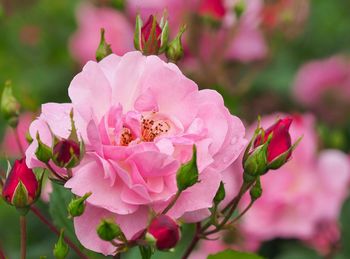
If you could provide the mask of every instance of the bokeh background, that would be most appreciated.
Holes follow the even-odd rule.
[[[226,104],[232,112],[244,120],[247,125],[255,121],[258,115],[264,115],[277,112],[296,113],[308,113],[315,117],[319,149],[337,149],[349,155],[350,144],[350,0],[277,0],[271,1],[265,0],[257,12],[259,18],[245,18],[243,13],[241,19],[254,19],[253,25],[243,30],[256,30],[263,41],[259,47],[257,36],[247,37],[241,44],[242,50],[235,50],[233,55],[217,54],[216,50],[224,47],[228,40],[234,40],[238,33],[229,38],[218,39],[230,29],[226,29],[224,18],[218,13],[202,13],[188,1],[168,10],[168,15],[171,22],[172,35],[175,35],[179,25],[186,23],[188,28],[184,38],[186,51],[184,60],[178,64],[185,74],[192,78],[203,88],[212,88],[218,90],[224,97]],[[15,95],[20,101],[23,111],[30,112],[29,118],[39,111],[41,104],[47,102],[68,102],[67,88],[74,75],[80,71],[83,62],[94,57],[94,53],[86,56],[82,49],[89,49],[87,45],[97,45],[99,41],[99,23],[108,22],[109,12],[101,13],[100,18],[104,17],[107,21],[99,21],[98,14],[93,13],[93,9],[109,8],[109,11],[118,13],[120,19],[111,18],[109,22],[110,30],[106,30],[108,42],[108,33],[121,26],[133,28],[135,11],[140,11],[144,17],[154,6],[147,6],[147,2],[157,1],[115,0],[94,1],[48,0],[2,0],[0,7],[0,93],[7,79],[12,81]],[[337,90],[326,91],[317,101],[302,100],[295,93],[297,75],[306,63],[316,60],[327,60],[335,56],[340,58],[344,64],[345,68],[340,80],[325,79],[326,83],[318,82],[320,90],[327,85]],[[274,238],[263,243],[258,252],[267,258],[287,259],[320,258],[326,256],[295,238]],[[19,258],[19,231],[18,216],[15,210],[0,200],[0,245],[9,258]],[[36,218],[30,212],[28,226],[29,240],[28,258],[52,257],[52,248],[57,238]],[[339,213],[340,247],[327,258],[350,258],[350,200],[346,200]],[[47,203],[41,200],[38,205],[49,218],[52,213],[62,217],[54,222],[61,226],[69,223],[66,217],[66,211],[56,210],[71,198],[62,190],[56,190],[60,194]],[[116,29],[116,37],[111,36],[112,49],[119,54],[132,49],[132,34],[121,29]],[[6,172],[6,158],[14,159],[19,152],[2,143],[0,173]],[[336,64],[332,64],[313,75],[306,73],[306,78],[313,77],[318,78],[337,73]],[[5,139],[6,123],[0,117],[0,140]],[[79,13],[82,7],[92,9],[84,14],[87,21],[82,21]],[[186,243],[189,235],[184,234],[180,249]],[[163,8],[158,5],[155,9],[159,18]],[[137,251],[131,251],[130,258],[137,256]],[[177,252],[165,256],[178,258]],[[74,43],[74,37],[82,38],[79,43]],[[239,21],[235,21],[233,25],[228,22],[229,26],[238,26]],[[311,97],[316,89],[305,93]],[[255,57],[249,54],[260,49]],[[91,258],[99,258],[99,255],[91,254]],[[166,254],[160,253],[157,257],[162,258]],[[339,89],[333,84],[343,84]],[[72,251],[69,258],[76,258]],[[185,231],[192,232],[191,225]],[[166,8],[169,1],[163,1]],[[119,47],[118,41],[124,41]]]

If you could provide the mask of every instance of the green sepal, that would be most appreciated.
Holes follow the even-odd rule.
[[[35,154],[38,160],[44,163],[48,163],[52,157],[52,148],[43,143],[40,138],[39,132],[37,132],[36,137],[38,144],[38,146],[35,152]]]
[[[58,240],[56,244],[54,245],[53,254],[54,255],[56,259],[65,259],[67,256],[69,252],[69,247],[64,240],[64,229],[62,229],[60,233],[59,239]]]
[[[18,184],[19,185],[17,185],[12,198],[11,204],[15,206],[17,208],[24,208],[26,207],[30,204],[30,200],[27,189],[26,188],[20,180]]]
[[[160,28],[162,28],[161,38],[161,42],[159,52],[159,54],[163,53],[166,49],[168,44],[169,34],[169,24],[167,20],[165,20],[164,25]],[[162,18],[162,20],[164,19],[166,18]],[[161,23],[162,25],[162,22]]]
[[[151,246],[145,246],[141,245],[140,244],[139,249],[141,256],[142,259],[150,259],[154,253],[155,251],[153,247]]]
[[[111,50],[111,45],[106,42],[105,37],[105,32],[104,28],[101,28],[100,35],[100,42],[98,47],[96,51],[96,59],[97,61],[101,61],[104,58],[113,53],[112,48]]]
[[[137,14],[136,17],[135,25],[134,40],[134,46],[136,50],[142,51],[141,38],[141,29],[143,25],[143,23],[141,18],[139,14]]]
[[[197,152],[195,144],[193,147],[193,153],[192,157],[190,161],[182,165],[181,166],[177,172],[176,178],[177,180],[177,185],[178,189],[180,192],[192,186],[198,182],[198,173],[199,175],[197,164]]]
[[[219,187],[213,200],[213,201],[216,206],[225,198],[226,194],[224,186],[224,184],[221,180]]]

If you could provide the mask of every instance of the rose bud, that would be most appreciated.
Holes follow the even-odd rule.
[[[0,110],[4,118],[7,122],[10,127],[15,128],[17,127],[19,121],[20,105],[16,98],[15,98],[13,94],[11,82],[7,81],[5,84],[5,86],[1,97],[1,101]]]
[[[134,39],[134,44],[136,49],[140,51],[145,55],[157,55],[163,53],[165,50],[167,45],[169,32],[168,27],[168,23],[163,16],[161,23],[159,25],[154,15],[150,16],[145,25],[144,26],[139,14],[136,18],[136,25]]]
[[[67,139],[63,139],[61,140],[60,140],[54,145],[53,150],[53,157],[52,159],[54,163],[58,166],[62,168],[72,168],[78,165],[80,161],[81,152],[81,148],[80,147],[75,141]]]
[[[9,172],[3,187],[2,194],[3,198],[10,204],[20,209],[25,208],[29,206],[34,203],[40,194],[40,184],[37,179],[32,169],[28,168],[25,162],[25,157],[20,160],[16,160],[12,168],[9,167]]]
[[[245,182],[252,182],[260,175],[265,174],[268,170],[272,169],[274,170],[279,168],[289,160],[293,151],[302,138],[299,138],[292,146],[291,141],[291,137],[289,131],[290,126],[292,122],[292,118],[286,117],[288,118],[280,119],[273,125],[266,130],[262,129],[259,124],[251,142],[247,148],[243,160],[243,165],[245,173],[244,178]]]
[[[169,43],[167,48],[165,54],[169,61],[176,63],[180,60],[181,60],[184,54],[184,51],[181,38],[186,29],[186,26],[182,26],[179,32],[173,40]]]
[[[113,53],[111,47],[111,45],[106,42],[105,37],[105,29],[101,28],[100,35],[100,42],[98,47],[96,51],[96,60],[99,61],[100,61],[107,56]]]
[[[70,217],[76,217],[80,216],[84,213],[85,209],[85,201],[86,201],[88,197],[90,197],[92,193],[90,192],[88,193],[87,193],[83,196],[78,198],[72,199],[70,203],[68,205],[68,212]]]
[[[152,235],[156,241],[156,245],[157,249],[162,250],[168,250],[176,246],[180,238],[180,232],[178,224],[172,219],[168,216],[162,214],[153,219],[148,229],[148,234]]]
[[[119,225],[116,224],[113,219],[102,219],[100,223],[97,227],[97,233],[99,237],[103,240],[107,241],[111,241],[115,239],[126,241],[125,235],[123,233],[119,226]]]
[[[216,22],[220,22],[224,17],[226,13],[226,10],[224,5],[223,0],[202,0],[199,7],[199,14],[204,18],[209,20],[207,21]]]

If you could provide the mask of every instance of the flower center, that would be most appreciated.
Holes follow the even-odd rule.
[[[169,123],[164,120],[156,120],[142,117],[141,126],[141,140],[147,142],[152,142],[158,136],[166,133],[170,130],[170,126]]]
[[[125,127],[123,127],[120,138],[120,145],[123,146],[128,146],[130,142],[131,142],[135,139],[130,129]]]

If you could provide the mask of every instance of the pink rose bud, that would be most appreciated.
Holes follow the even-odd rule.
[[[16,160],[14,164],[9,173],[7,177],[2,191],[2,195],[7,202],[12,205],[18,208],[24,208],[32,204],[37,198],[40,192],[39,183],[33,171],[27,167],[24,157],[20,160]]]
[[[156,245],[157,249],[162,250],[167,250],[172,248],[175,247],[180,238],[180,232],[178,224],[172,219],[169,216],[165,215],[159,215],[159,216],[153,219],[148,229],[148,233],[152,235],[154,237],[156,241]]]
[[[291,151],[290,149],[292,145],[291,142],[291,137],[289,133],[289,129],[292,122],[292,118],[288,117],[283,119],[279,119],[275,124],[268,128],[265,132],[263,142],[261,135],[257,137],[254,143],[254,148],[255,148],[263,144],[267,141],[270,134],[273,134],[270,142],[267,149],[267,162],[270,163],[276,158],[286,152],[288,152],[286,155],[287,160],[291,155]]]
[[[71,168],[77,165],[80,161],[81,150],[80,147],[75,141],[67,139],[62,139],[55,144],[53,150],[53,160],[56,165],[60,167]]]
[[[203,17],[207,17],[213,20],[217,21],[221,21],[225,15],[226,14],[226,10],[222,0],[202,0],[199,9],[199,14],[203,16]]]
[[[155,15],[151,15],[147,21],[144,25],[139,15],[136,18],[136,26],[135,31],[134,44],[136,49],[141,51],[144,55],[156,55],[160,54],[164,52],[166,48],[168,39],[168,23],[164,17],[162,19],[161,24],[158,24]]]

